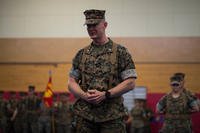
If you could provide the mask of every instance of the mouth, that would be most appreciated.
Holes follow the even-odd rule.
[[[96,35],[96,32],[94,31],[89,31],[89,35],[92,36]]]
[[[89,30],[88,32],[92,34],[96,33],[96,31],[94,30]]]

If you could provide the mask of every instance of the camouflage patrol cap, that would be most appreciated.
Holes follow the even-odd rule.
[[[185,77],[185,73],[179,72],[178,72],[173,75],[175,76],[177,76],[180,77],[183,81]]]
[[[97,24],[103,20],[105,19],[105,10],[89,9],[91,10],[85,10],[84,13],[86,20],[84,25],[91,24]]]

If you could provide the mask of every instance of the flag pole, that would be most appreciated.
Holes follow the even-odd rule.
[[[49,70],[49,77],[53,76],[52,75],[52,72],[53,71]]]
[[[54,112],[53,112],[51,116],[52,126],[52,133],[55,133],[55,125]],[[51,81],[52,79],[51,80],[52,77],[52,72],[53,71],[49,70],[49,77]]]

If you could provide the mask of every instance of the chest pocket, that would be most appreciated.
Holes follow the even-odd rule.
[[[169,97],[168,95],[167,102],[167,112],[171,114],[183,114],[187,112],[186,109],[187,111],[187,98],[183,92],[178,98],[174,98],[170,95]]]
[[[97,78],[101,79],[103,77],[107,79],[108,79],[109,84],[109,88],[111,88],[112,87],[113,77],[117,72],[117,60],[116,56],[117,50],[117,44],[113,43],[112,46],[112,50],[110,51],[108,51],[99,55],[93,56],[95,55],[90,54],[90,46],[87,46],[84,50],[81,62],[82,74],[82,85],[84,89],[86,79],[86,75],[89,75],[89,77]],[[105,82],[105,79],[104,80]]]
[[[90,57],[85,61],[85,73],[89,75],[91,75],[97,78],[100,77],[106,76],[107,78],[108,74],[109,76],[111,71],[112,65],[109,58],[110,58],[111,53],[107,53],[103,54],[99,56],[95,57],[90,55],[86,55]]]

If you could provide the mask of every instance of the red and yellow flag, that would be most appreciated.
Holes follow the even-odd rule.
[[[52,79],[51,74],[50,74],[48,83],[45,91],[43,97],[44,102],[47,107],[51,107],[53,103],[53,97],[52,84]]]

